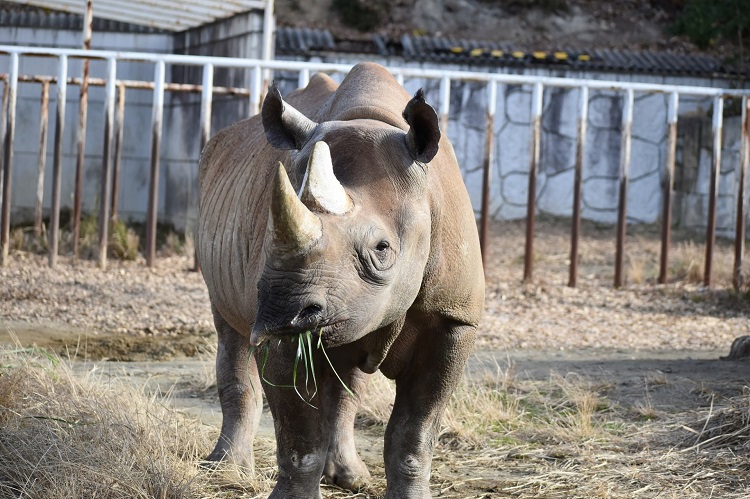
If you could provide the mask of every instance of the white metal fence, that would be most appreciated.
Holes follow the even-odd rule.
[[[147,215],[146,261],[152,266],[155,256],[159,166],[165,92],[201,92],[200,138],[201,148],[211,135],[211,106],[214,95],[227,94],[247,97],[251,116],[258,113],[269,71],[298,72],[298,86],[305,86],[313,72],[347,73],[352,66],[311,62],[273,61],[184,55],[10,46],[0,46],[0,52],[8,62],[6,71],[0,70],[4,85],[2,111],[2,214],[0,220],[0,265],[8,260],[11,207],[14,133],[16,128],[16,102],[19,82],[42,84],[42,116],[40,120],[39,170],[43,176],[47,122],[45,115],[50,84],[57,86],[57,101],[49,237],[49,264],[54,267],[58,253],[61,173],[63,157],[63,131],[66,109],[66,85],[85,85],[81,78],[70,78],[68,68],[70,59],[106,60],[106,77],[101,79],[90,78],[86,84],[105,87],[103,154],[99,210],[99,263],[105,267],[109,219],[117,207],[118,166],[122,139],[122,97],[124,88],[151,89],[153,93],[151,125],[150,173]],[[388,67],[402,85],[406,77],[440,81],[439,117],[443,132],[447,132],[451,81],[485,83],[487,91],[480,234],[482,246],[486,248],[489,213],[489,190],[495,145],[494,123],[498,84],[531,86],[531,150],[528,173],[527,232],[525,254],[524,279],[532,278],[536,180],[539,158],[544,88],[577,89],[579,93],[572,212],[570,286],[576,283],[582,183],[586,145],[586,129],[590,90],[604,90],[622,93],[623,99],[619,177],[615,286],[623,284],[623,266],[634,93],[668,94],[667,133],[667,152],[663,170],[662,243],[659,282],[666,282],[670,235],[672,194],[675,163],[676,130],[680,97],[687,95],[713,98],[713,154],[710,180],[704,284],[711,284],[711,265],[716,229],[716,207],[720,170],[724,99],[741,99],[742,127],[736,199],[735,282],[737,287],[744,252],[748,156],[750,131],[749,90],[670,85],[425,69],[409,67]],[[247,69],[252,73],[250,88],[214,87],[214,73],[217,68]],[[202,67],[202,85],[165,82],[165,65]],[[21,58],[56,57],[57,75],[26,75],[18,73]],[[153,64],[153,81],[117,80],[118,63],[137,62]],[[77,185],[76,196],[81,194]]]

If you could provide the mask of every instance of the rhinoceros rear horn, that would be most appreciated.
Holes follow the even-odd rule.
[[[274,148],[285,150],[294,149],[299,150],[307,143],[317,124],[283,100],[275,82],[270,88],[263,102],[261,113],[263,127],[268,141]]]
[[[267,233],[267,237],[274,249],[289,250],[301,250],[309,247],[322,236],[322,224],[319,218],[307,208],[297,196],[290,182],[283,165],[279,163],[273,186]]]
[[[350,211],[354,205],[345,190],[334,174],[331,154],[328,145],[322,141],[318,141],[314,146],[308,162],[307,171],[300,194],[300,198],[304,204],[314,210],[338,215],[342,215]]]
[[[426,163],[432,160],[438,151],[438,147],[441,134],[437,114],[433,108],[425,102],[423,89],[419,89],[415,95],[407,104],[403,112],[403,117],[410,126],[409,130],[406,137],[406,142],[414,160]]]

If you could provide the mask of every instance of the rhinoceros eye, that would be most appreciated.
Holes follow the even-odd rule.
[[[370,261],[375,271],[381,272],[389,269],[394,263],[394,255],[389,242],[385,240],[380,240],[373,248],[370,253]]]

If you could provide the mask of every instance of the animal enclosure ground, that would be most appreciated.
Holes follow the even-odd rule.
[[[714,291],[700,288],[703,245],[690,241],[689,234],[675,234],[671,263],[671,284],[654,285],[658,269],[658,231],[646,226],[631,231],[627,243],[628,284],[622,290],[613,290],[614,228],[585,225],[578,288],[567,288],[568,225],[546,220],[536,226],[534,281],[522,285],[523,223],[494,224],[487,276],[486,313],[467,379],[451,402],[442,426],[433,464],[432,492],[435,497],[747,497],[750,442],[750,361],[721,359],[735,337],[750,333],[748,296],[726,290],[731,272],[731,246],[720,244],[715,264],[718,284]],[[13,346],[0,352],[0,464],[15,459],[39,480],[17,481],[16,469],[0,465],[0,497],[15,497],[23,490],[34,496],[65,496],[64,487],[46,478],[73,473],[76,440],[106,443],[106,433],[94,439],[80,432],[110,424],[101,410],[113,410],[135,430],[146,407],[167,405],[168,411],[149,423],[162,439],[172,438],[169,427],[195,428],[193,441],[173,443],[157,463],[141,464],[135,459],[94,471],[93,476],[109,475],[113,483],[133,484],[122,475],[133,474],[145,490],[155,490],[138,466],[155,466],[164,471],[170,458],[180,472],[181,487],[187,497],[263,497],[272,485],[274,452],[270,416],[264,415],[257,447],[257,478],[199,472],[197,458],[209,452],[220,422],[212,368],[214,342],[207,297],[200,276],[187,271],[192,263],[188,256],[159,260],[154,270],[140,263],[116,262],[104,273],[89,262],[65,262],[52,272],[41,256],[16,252],[0,275],[0,343],[40,346],[76,360],[52,367],[41,353]],[[392,383],[376,377],[357,421],[358,446],[374,477],[370,488],[356,495],[331,487],[324,488],[325,497],[376,497],[383,492],[382,435],[393,391]],[[146,401],[112,407],[94,401],[116,396],[124,387],[137,387],[132,397],[146,396]],[[71,424],[69,401],[55,399],[60,393],[86,393],[93,406],[76,406],[77,424]],[[109,487],[109,497],[146,497],[150,494]],[[37,450],[42,427],[56,437]],[[92,389],[64,389],[60,383],[83,383]],[[24,459],[18,459],[19,442],[26,442]],[[78,491],[85,491],[86,479],[81,476]]]

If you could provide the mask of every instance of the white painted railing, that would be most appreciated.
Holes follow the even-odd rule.
[[[0,55],[5,54],[9,63],[6,70],[0,69],[4,81],[2,130],[3,150],[3,173],[0,265],[8,259],[11,185],[16,97],[19,82],[58,83],[57,124],[65,122],[65,85],[82,84],[81,80],[67,77],[70,59],[107,60],[107,78],[89,80],[89,84],[106,86],[105,119],[106,126],[100,207],[100,264],[104,267],[106,260],[107,226],[112,190],[109,185],[112,176],[116,185],[121,132],[122,110],[114,114],[117,87],[153,89],[151,153],[151,170],[147,215],[147,263],[152,265],[155,253],[159,155],[165,91],[201,92],[200,143],[204,146],[210,135],[212,97],[217,94],[247,95],[251,115],[259,113],[265,73],[276,70],[298,72],[298,85],[305,86],[313,72],[347,73],[352,65],[314,62],[277,61],[185,55],[13,46],[0,46]],[[439,119],[445,134],[450,110],[450,86],[452,81],[486,83],[488,93],[486,115],[482,209],[480,234],[483,250],[486,246],[489,214],[489,187],[494,150],[494,118],[497,96],[497,85],[524,85],[532,87],[531,142],[524,279],[532,279],[536,173],[539,167],[543,90],[547,88],[579,89],[578,132],[576,148],[570,277],[569,285],[575,286],[580,216],[581,190],[589,90],[606,90],[622,93],[624,97],[622,114],[618,218],[615,275],[615,286],[622,286],[626,203],[633,117],[633,96],[635,92],[669,95],[667,119],[667,152],[663,172],[662,245],[660,282],[666,282],[670,234],[671,206],[675,158],[677,114],[680,96],[689,95],[713,98],[713,149],[704,281],[707,286],[711,284],[711,265],[716,229],[716,207],[721,156],[722,114],[724,99],[742,99],[742,135],[738,174],[736,222],[735,281],[737,286],[744,251],[747,177],[750,129],[749,90],[627,82],[398,67],[388,67],[401,84],[406,77],[440,81]],[[49,264],[53,266],[56,260],[59,224],[62,126],[58,125],[55,135]],[[213,76],[217,68],[248,69],[252,73],[250,88],[213,87]],[[166,64],[203,67],[202,86],[164,82]],[[57,77],[19,74],[19,60],[23,57],[57,57]],[[124,62],[145,62],[154,64],[154,77],[152,82],[116,80],[117,64]]]

